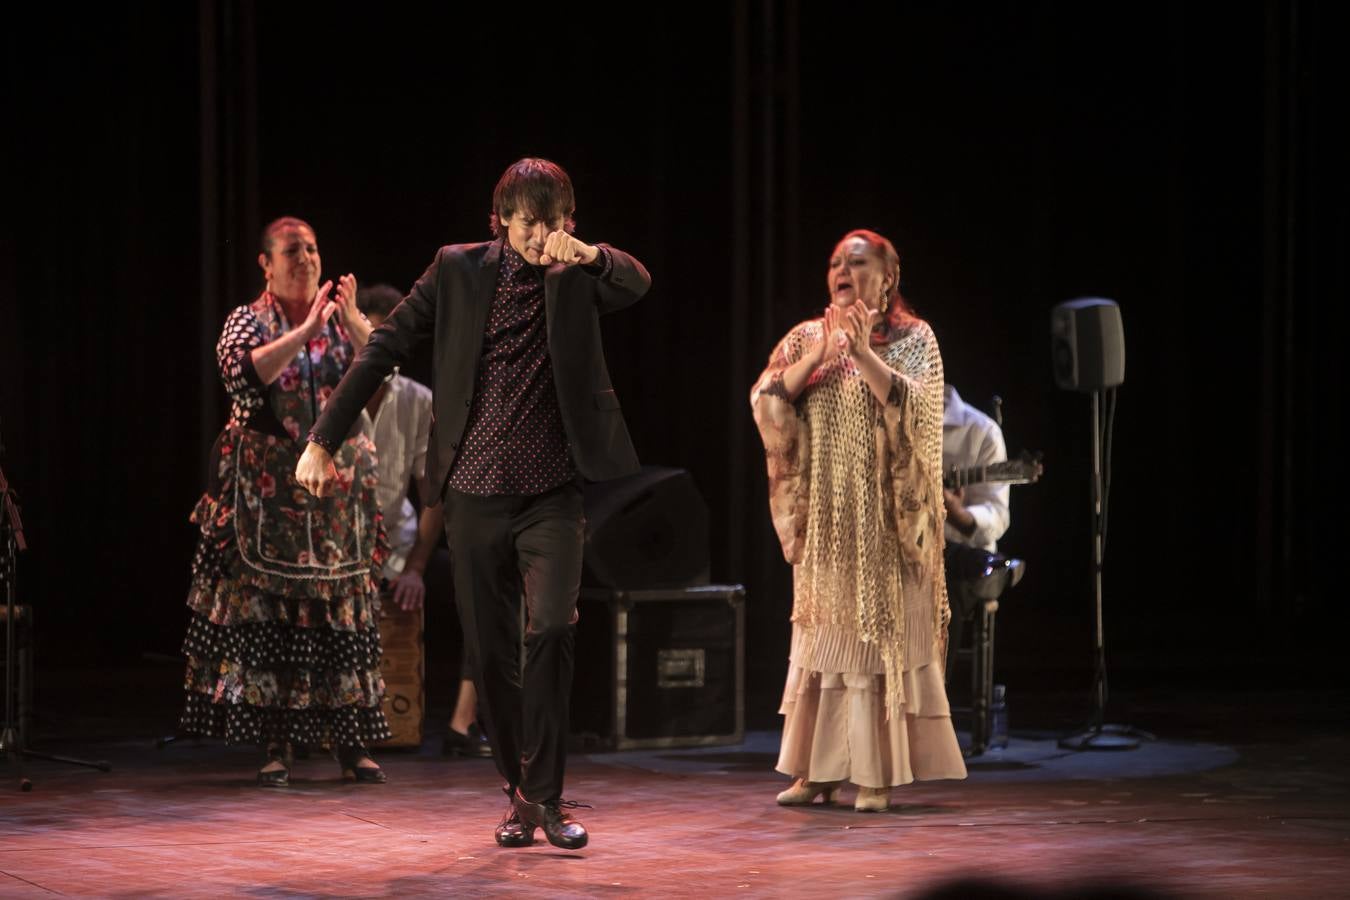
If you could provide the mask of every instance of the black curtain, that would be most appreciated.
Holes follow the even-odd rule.
[[[407,288],[443,243],[484,239],[491,186],[505,165],[521,155],[549,155],[571,171],[578,191],[578,233],[632,250],[655,275],[650,297],[604,323],[612,374],[644,460],[690,469],[712,507],[713,578],[747,584],[752,711],[770,719],[785,662],[791,582],[768,523],[762,462],[747,392],[778,336],[823,305],[825,259],[850,227],[874,227],[897,242],[907,297],[938,331],[949,378],[977,406],[1004,397],[1010,447],[1046,451],[1044,482],[1013,491],[1014,524],[1004,547],[1028,559],[1029,574],[1000,621],[1000,664],[1018,673],[1083,672],[1090,664],[1087,398],[1055,391],[1049,373],[1048,309],[1077,295],[1108,296],[1122,304],[1128,352],[1117,422],[1106,590],[1112,664],[1139,672],[1300,660],[1337,607],[1323,554],[1337,543],[1330,475],[1345,288],[1344,64],[1332,50],[1344,14],[1328,3],[1282,0],[1208,10],[1180,4],[1025,4],[983,11],[895,6],[848,19],[819,4],[742,0],[704,15],[614,6],[578,22],[514,21],[498,6],[425,13],[370,8],[329,13],[205,0],[148,18],[105,7],[82,12],[76,30],[38,9],[36,25],[6,33],[7,172],[12,173],[0,281],[0,463],[21,494],[32,550],[20,563],[21,590],[38,610],[40,659],[49,665],[177,652],[193,537],[186,516],[202,487],[205,449],[226,414],[211,355],[224,314],[257,293],[257,228],[275,215],[298,214],[315,224],[327,272]]]

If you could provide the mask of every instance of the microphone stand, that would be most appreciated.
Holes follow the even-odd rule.
[[[26,709],[30,688],[27,675],[27,647],[22,651],[25,655],[25,664],[20,671],[20,681],[16,686],[17,653],[17,630],[23,623],[31,634],[31,608],[17,607],[15,596],[15,581],[18,552],[28,550],[15,493],[10,487],[2,469],[0,469],[0,535],[3,539],[3,546],[0,550],[0,580],[4,586],[5,653],[4,720],[0,730],[0,757],[11,757],[16,764],[19,789],[25,792],[32,791],[32,782],[25,774],[23,762],[28,757],[88,767],[107,772],[112,769],[107,761],[92,761],[38,752],[27,748]],[[0,440],[0,457],[5,450]]]

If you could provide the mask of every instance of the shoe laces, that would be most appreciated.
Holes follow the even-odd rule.
[[[560,809],[579,809],[577,808],[593,809],[593,806],[575,801],[567,800],[559,800],[555,805]]]
[[[499,827],[507,824],[513,821],[520,821],[513,798],[516,789],[508,785],[504,784],[501,789],[508,799],[508,808],[501,821]]]

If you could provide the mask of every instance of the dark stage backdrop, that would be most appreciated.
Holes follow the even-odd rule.
[[[824,263],[838,236],[856,225],[880,229],[901,248],[907,297],[937,330],[949,377],[974,404],[1005,398],[1009,447],[1045,451],[1044,483],[1014,490],[1014,524],[1003,545],[1029,561],[1029,574],[1000,618],[1000,663],[1009,679],[1086,679],[1090,658],[1088,399],[1052,387],[1047,316],[1054,303],[1089,294],[1121,303],[1129,353],[1117,420],[1106,587],[1111,658],[1128,679],[1245,671],[1254,678],[1309,662],[1339,610],[1333,590],[1337,543],[1333,430],[1344,376],[1345,62],[1333,56],[1332,4],[1291,0],[1227,5],[1022,3],[988,7],[743,2],[691,10],[621,5],[574,20],[490,5],[433,14],[205,1],[144,16],[107,7],[5,33],[8,179],[0,306],[0,464],[20,491],[32,551],[21,560],[20,594],[37,609],[41,663],[116,663],[178,651],[193,538],[187,515],[202,487],[205,450],[226,415],[210,352],[226,312],[258,291],[256,231],[270,217],[296,213],[316,225],[326,272],[408,287],[443,243],[484,239],[492,183],[520,155],[554,157],[574,175],[579,235],[633,251],[655,276],[650,297],[604,323],[612,375],[644,461],[689,468],[712,508],[713,578],[747,584],[752,720],[771,717],[785,664],[791,579],[768,525],[762,460],[747,403],[748,388],[780,333],[825,304]]]

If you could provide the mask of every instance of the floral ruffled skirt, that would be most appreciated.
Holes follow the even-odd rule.
[[[348,440],[335,456],[340,481],[333,497],[311,497],[292,477],[302,447],[289,440],[234,427],[224,432],[212,453],[213,482],[190,516],[201,529],[187,604],[192,613],[183,647],[187,662],[182,729],[235,742],[261,744],[286,741],[319,746],[366,745],[392,737],[381,707],[383,696],[377,577],[387,553],[376,500],[373,447],[363,434]]]

